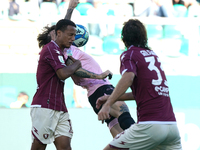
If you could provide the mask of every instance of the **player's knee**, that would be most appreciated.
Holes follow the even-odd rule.
[[[71,149],[73,148],[69,147],[65,150],[73,150]]]
[[[57,150],[72,150],[71,146],[66,146],[68,147],[59,147],[61,148],[57,147]]]
[[[117,118],[124,112],[127,112],[125,111],[129,112],[128,106],[127,106],[125,102],[119,101],[118,101],[112,105],[110,112],[111,115]]]
[[[72,150],[71,145],[68,145],[66,149],[62,149],[65,150]]]
[[[118,121],[120,125],[120,127],[124,130],[128,128],[133,124],[135,123],[134,119],[132,118],[129,112],[125,112],[123,113],[118,117]]]
[[[118,111],[118,118],[122,113],[126,112],[129,112],[129,109],[125,102],[121,101],[117,101],[119,102],[116,102],[116,104],[118,108],[117,107]]]
[[[41,149],[41,150],[46,148],[46,144],[42,144],[41,142],[36,139],[34,139],[32,143],[31,150],[34,150]]]
[[[60,136],[59,138],[58,136],[54,142],[55,145],[57,150],[72,150],[69,137],[65,136]]]
[[[102,150],[110,150],[111,149],[109,145],[108,145]]]
[[[116,104],[118,108],[125,107],[127,107],[128,109],[128,107],[124,101],[118,101],[114,104]]]

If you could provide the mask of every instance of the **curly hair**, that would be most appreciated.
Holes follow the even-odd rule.
[[[145,27],[139,20],[135,19],[131,19],[129,20],[127,21],[129,22],[125,22],[124,25],[123,29],[122,30],[121,38],[124,43],[126,47],[128,47],[132,45],[143,48],[148,49],[150,49],[148,45],[148,42],[146,29]]]
[[[54,25],[50,27],[49,26],[45,26],[43,29],[43,32],[41,33],[37,36],[37,40],[39,45],[39,48],[41,48],[45,45],[51,41],[51,36],[48,34],[53,30],[55,30],[55,25]]]

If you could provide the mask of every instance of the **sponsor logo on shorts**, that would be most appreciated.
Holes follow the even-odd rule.
[[[43,134],[43,136],[46,140],[49,136],[49,134]]]

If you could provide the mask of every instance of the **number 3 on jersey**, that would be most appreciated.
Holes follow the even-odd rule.
[[[155,79],[152,80],[152,84],[155,85],[160,85],[162,82],[163,81],[160,71],[163,71],[163,69],[160,63],[159,69],[156,65],[155,67],[155,60],[157,57],[157,61],[160,62],[159,58],[157,56],[156,58],[152,56],[148,57],[145,57],[145,61],[148,62],[149,62],[148,68],[150,71],[154,71],[152,70],[156,71],[158,79],[157,80]]]

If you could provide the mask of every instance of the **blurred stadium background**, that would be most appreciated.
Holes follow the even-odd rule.
[[[114,73],[111,83],[115,86],[120,78],[119,69],[119,55],[124,51],[124,46],[120,38],[121,29],[124,22],[131,18],[136,18],[142,21],[146,26],[149,44],[152,48],[159,56],[161,60],[168,79],[170,95],[177,119],[178,125],[182,138],[183,150],[200,150],[200,71],[199,67],[200,63],[200,6],[197,0],[184,0],[190,5],[173,5],[174,10],[178,11],[179,15],[172,17],[161,17],[157,16],[141,17],[135,15],[134,6],[136,0],[109,0],[105,1],[101,0],[80,0],[80,3],[72,15],[72,19],[75,23],[84,25],[88,29],[90,36],[88,43],[81,49],[94,57],[99,63],[104,71],[108,69]],[[31,141],[31,134],[30,105],[34,94],[36,90],[36,72],[39,49],[36,38],[44,26],[54,24],[60,19],[64,18],[68,4],[67,0],[61,1],[23,0],[0,0],[0,87],[0,150],[23,150],[30,149]],[[74,136],[72,140],[72,146],[73,150],[101,150],[112,138],[105,124],[101,125],[87,101],[86,92],[74,85],[71,79],[67,79],[65,83],[65,98],[73,124],[74,132]],[[17,95],[22,91],[26,92],[29,96],[28,103],[26,103],[27,108],[15,109],[10,109],[10,103],[17,101]],[[136,119],[136,106],[134,101],[127,103],[130,108],[133,117]],[[46,150],[51,150],[55,149],[52,143]],[[74,100],[76,92],[78,105]],[[11,11],[16,7],[20,10]]]

